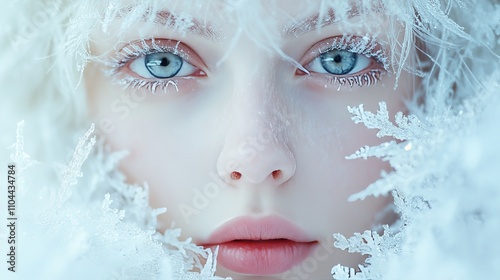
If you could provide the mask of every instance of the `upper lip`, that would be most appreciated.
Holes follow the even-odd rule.
[[[261,218],[256,218],[247,216],[243,216],[231,220],[218,227],[214,232],[210,234],[208,240],[205,244],[212,245],[224,243],[237,240],[246,240],[253,241],[279,239],[286,239],[297,242],[309,242],[316,241],[309,237],[302,229],[290,222],[277,216],[269,216]]]

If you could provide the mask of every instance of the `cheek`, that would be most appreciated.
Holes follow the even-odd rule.
[[[330,89],[313,84],[308,84],[303,88],[294,93],[299,100],[301,110],[295,113],[299,116],[295,129],[300,132],[296,134],[294,146],[297,160],[297,170],[291,192],[295,193],[293,202],[295,206],[303,210],[299,219],[307,222],[310,228],[315,228],[317,233],[325,236],[334,232],[340,232],[349,235],[356,231],[361,231],[370,228],[377,213],[392,201],[390,197],[370,197],[361,201],[349,202],[348,197],[362,190],[379,178],[382,169],[389,173],[391,169],[388,163],[375,158],[347,160],[345,157],[352,154],[361,147],[378,145],[393,138],[377,138],[377,129],[368,129],[364,124],[356,124],[351,120],[352,115],[347,110],[348,106],[354,107],[363,104],[366,110],[376,113],[379,102],[386,102],[391,117],[399,111],[407,111],[403,101],[408,99],[409,90],[400,87],[396,92],[392,87],[394,80],[385,79],[380,81],[376,86],[361,88],[345,88],[340,91]],[[331,223],[318,223],[309,217],[318,217]]]
[[[150,202],[151,208],[167,207],[168,211],[160,216],[160,228],[169,227],[171,222],[175,221],[177,226],[185,227],[183,216],[180,212],[182,205],[192,206],[193,189],[200,189],[207,181],[210,166],[215,166],[214,156],[209,154],[210,149],[204,147],[203,139],[207,136],[204,126],[194,123],[189,124],[179,121],[177,117],[173,121],[153,117],[149,118],[146,125],[132,113],[126,123],[118,126],[113,133],[107,136],[107,141],[113,150],[128,149],[130,154],[120,163],[119,169],[127,176],[128,183],[143,185],[146,181],[149,187]],[[154,110],[148,109],[149,114],[155,115]]]
[[[305,221],[308,227],[315,230],[318,236],[324,237],[334,232],[339,232],[347,235],[370,228],[374,220],[376,214],[391,201],[387,198],[369,198],[362,201],[348,202],[350,196],[362,190],[379,178],[382,170],[389,172],[390,168],[388,164],[377,159],[362,159],[348,160],[344,158],[359,148],[357,141],[362,143],[368,139],[373,143],[380,140],[369,131],[364,133],[352,127],[350,132],[357,132],[350,135],[347,131],[338,135],[336,141],[317,141],[317,146],[312,146],[308,149],[297,149],[297,160],[301,163],[299,169],[299,163],[294,181],[290,186],[294,198],[287,202],[302,210],[299,220]],[[321,221],[328,221],[328,223],[317,222]],[[318,219],[311,219],[311,217],[318,217]]]
[[[156,96],[145,90],[131,92],[110,84],[109,80],[93,73],[101,73],[90,65],[86,77],[90,120],[96,123],[98,132],[112,151],[128,150],[128,154],[120,163],[119,169],[126,175],[127,183],[143,185],[146,181],[149,186],[151,203],[152,207],[162,207],[169,206],[168,213],[161,216],[170,216],[175,213],[176,205],[192,198],[192,188],[201,184],[198,179],[204,177],[199,174],[208,174],[208,166],[216,163],[211,161],[215,156],[207,154],[214,149],[206,149],[206,139],[210,132],[209,120],[200,117],[210,110],[202,98],[183,92]],[[193,88],[193,85],[186,85],[185,88]],[[180,84],[179,89],[184,89]]]

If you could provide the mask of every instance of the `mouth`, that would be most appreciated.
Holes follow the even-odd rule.
[[[289,222],[281,218],[274,216],[267,217],[258,219],[250,217],[242,217],[231,220],[214,231],[210,236],[207,243],[202,246],[213,248],[219,245],[219,251],[217,259],[219,264],[232,271],[243,274],[264,275],[268,275],[281,273],[290,269],[308,257],[313,249],[318,243],[310,238],[301,229]]]

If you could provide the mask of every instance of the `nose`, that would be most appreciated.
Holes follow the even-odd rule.
[[[280,186],[291,178],[295,174],[296,165],[294,156],[284,141],[280,141],[278,135],[270,129],[258,124],[254,123],[250,125],[248,123],[245,127],[240,129],[227,138],[218,159],[217,166],[218,174],[230,185],[236,186],[245,185],[257,185]]]
[[[232,102],[232,108],[229,118],[229,123],[223,147],[217,161],[217,169],[219,176],[225,180],[228,184],[236,187],[246,185],[279,186],[288,181],[295,174],[296,166],[295,158],[286,141],[285,133],[286,129],[281,123],[272,101],[266,98],[259,98],[254,95],[234,97],[238,100]]]
[[[283,88],[281,84],[282,78],[270,62],[274,61],[267,54],[258,48],[252,48],[253,54],[235,52],[237,64],[232,64],[228,62],[229,68],[234,69],[229,75],[230,79],[226,83],[220,94],[228,97],[222,122],[227,130],[224,134],[224,144],[217,160],[217,173],[231,186],[239,187],[246,186],[280,186],[291,179],[295,175],[296,165],[294,154],[290,148],[291,142],[286,118],[289,114],[288,100],[282,92]],[[248,48],[241,48],[248,51]]]

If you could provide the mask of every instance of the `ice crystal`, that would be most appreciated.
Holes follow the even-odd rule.
[[[11,149],[14,149],[14,153],[10,157],[13,162],[16,163],[17,172],[21,173],[26,169],[33,165],[38,163],[31,159],[29,155],[24,151],[24,139],[23,135],[24,121],[17,122],[16,140],[15,144],[11,146]]]
[[[340,234],[335,234],[335,246],[341,249],[368,255],[365,265],[356,269],[338,265],[331,269],[334,279],[426,279],[472,279],[474,268],[483,256],[493,256],[498,246],[488,247],[487,243],[493,231],[500,230],[496,213],[499,209],[496,202],[500,197],[498,183],[494,180],[496,172],[491,166],[497,166],[498,157],[488,153],[488,147],[495,146],[500,140],[498,130],[489,120],[498,119],[498,98],[494,93],[500,89],[500,85],[496,79],[500,73],[496,72],[491,75],[484,90],[455,108],[441,107],[439,114],[422,117],[397,113],[394,122],[390,121],[389,114],[384,103],[380,103],[377,113],[366,112],[362,106],[349,108],[354,122],[363,124],[369,129],[377,129],[379,137],[390,136],[394,139],[373,147],[365,146],[346,158],[359,160],[376,157],[389,162],[394,170],[381,173],[381,178],[362,191],[351,196],[351,200],[363,199],[368,196],[373,196],[392,194],[400,220],[390,226],[384,226],[383,235],[369,230],[347,238]],[[493,258],[483,262],[481,275],[485,277],[499,273]]]
[[[67,166],[62,166],[61,171],[61,186],[59,190],[59,194],[56,203],[62,203],[68,199],[71,195],[70,186],[77,184],[77,178],[82,177],[81,169],[83,164],[87,158],[95,143],[96,142],[95,137],[89,138],[93,132],[95,128],[94,124],[92,124],[88,131],[81,137],[75,149],[75,151],[71,160]]]
[[[112,154],[108,157],[103,155],[102,144],[92,155],[92,150],[96,142],[92,127],[81,137],[68,164],[61,165],[59,184],[38,189],[32,183],[26,186],[29,195],[20,195],[18,200],[23,202],[20,210],[24,219],[20,221],[23,231],[18,254],[23,256],[23,266],[30,269],[19,270],[16,276],[26,279],[31,278],[36,270],[37,279],[208,279],[222,279],[215,276],[216,258],[217,253],[193,244],[191,239],[180,241],[180,229],[169,229],[162,235],[156,232],[156,217],[166,209],[151,209],[148,205],[147,186],[143,188],[125,184],[123,175],[116,170],[117,161],[125,155],[121,153]],[[24,150],[22,128],[24,123],[19,123],[15,148],[11,156],[16,164],[31,158]],[[90,161],[92,165],[85,167],[95,171],[91,175],[82,177],[86,161]],[[194,266],[198,268],[200,272],[193,271]],[[49,198],[40,200],[41,196]],[[41,162],[38,166],[47,165]],[[107,191],[98,199],[103,191]]]

